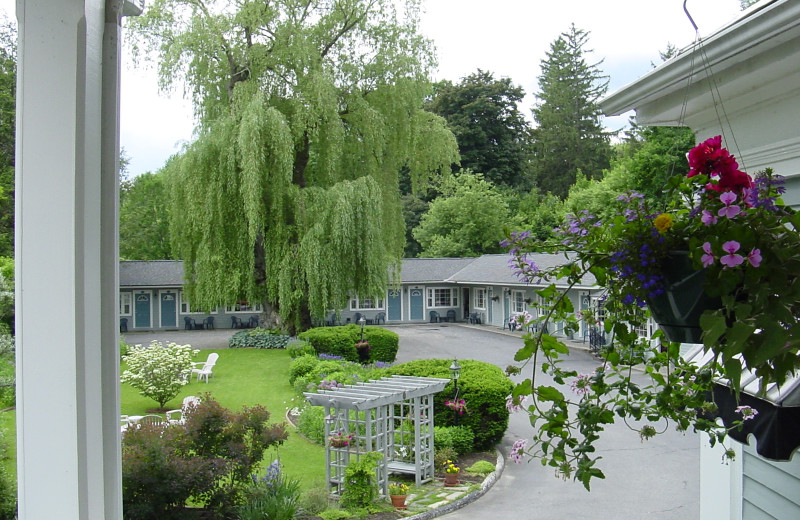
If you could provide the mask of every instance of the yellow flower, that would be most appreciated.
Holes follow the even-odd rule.
[[[663,234],[670,229],[673,225],[673,219],[671,215],[667,213],[662,213],[656,217],[654,221],[654,225],[659,233]]]

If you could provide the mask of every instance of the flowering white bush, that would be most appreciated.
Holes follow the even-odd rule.
[[[123,357],[128,366],[121,376],[121,382],[128,383],[133,387],[138,389],[143,396],[153,399],[159,403],[159,407],[163,408],[166,403],[177,395],[183,385],[188,383],[192,368],[192,358],[200,351],[194,349],[189,345],[179,345],[175,343],[164,344],[154,340],[149,346],[136,345],[131,348],[129,354]]]

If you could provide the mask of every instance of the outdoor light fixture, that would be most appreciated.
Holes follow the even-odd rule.
[[[461,367],[458,363],[456,359],[454,359],[453,362],[449,368],[451,372],[452,378],[455,381],[456,385],[460,377],[460,373]]]
[[[361,327],[361,342],[365,341],[364,340],[364,327],[366,323],[366,319],[364,315],[361,315],[358,320],[358,323]]]

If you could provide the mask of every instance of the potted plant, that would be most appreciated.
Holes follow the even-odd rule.
[[[346,434],[338,431],[331,434],[328,439],[328,442],[331,447],[338,448],[343,448],[349,446],[352,441],[353,437],[351,434]]]
[[[444,480],[444,487],[452,487],[457,486],[459,482],[458,478],[460,470],[460,466],[456,463],[451,460],[448,460],[443,463],[443,470],[445,475]]]
[[[369,358],[370,346],[368,340],[363,340],[356,342],[355,346],[358,354],[359,362],[363,364],[369,362]]]
[[[456,412],[460,415],[462,415],[468,411],[465,400],[463,399],[454,399],[450,400],[445,400],[444,403],[445,406]]]
[[[405,500],[406,502],[407,493],[409,488],[406,484],[397,482],[393,482],[389,484],[389,493],[390,497],[393,507],[400,509],[406,509]]]
[[[526,395],[534,397],[527,409],[536,431],[531,448],[520,444],[516,452],[540,457],[564,477],[574,476],[588,488],[591,477],[602,477],[592,444],[605,425],[620,417],[628,424],[641,421],[636,428],[643,440],[657,434],[661,420],[673,421],[681,431],[690,428],[708,433],[712,443],[725,441],[727,432],[753,416],[742,413],[741,421],[726,428],[715,423],[716,404],[708,397],[715,377],[725,379],[738,392],[742,373],[747,368],[765,385],[782,382],[800,366],[800,233],[800,215],[782,203],[783,179],[768,168],[752,177],[741,170],[718,136],[697,145],[688,154],[689,171],[670,180],[671,202],[655,209],[637,192],[619,196],[617,209],[604,217],[581,213],[569,216],[552,243],[537,243],[526,233],[512,233],[505,242],[513,257],[514,268],[519,276],[544,283],[546,288],[536,291],[543,301],[533,322],[565,322],[565,336],[578,331],[580,324],[565,287],[574,287],[591,274],[604,292],[599,300],[603,313],[581,309],[581,319],[588,323],[598,320],[611,344],[604,354],[605,363],[592,374],[580,374],[562,367],[560,360],[569,350],[540,326],[537,333],[524,336],[525,345],[514,358],[518,363],[533,360],[532,378],[514,389],[514,406]],[[677,342],[701,342],[714,359],[702,368],[683,361]],[[527,256],[528,251],[565,253],[564,263],[541,271]],[[663,328],[653,336],[663,344],[655,345],[637,333],[651,314]],[[637,353],[633,361],[643,362],[648,384],[631,382],[628,353]],[[566,393],[550,385],[536,385],[537,366],[572,390]]]

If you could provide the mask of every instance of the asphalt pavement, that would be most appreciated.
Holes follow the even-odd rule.
[[[447,520],[493,518],[515,520],[645,520],[693,520],[699,518],[699,438],[696,434],[676,432],[673,425],[663,425],[664,433],[642,443],[637,433],[621,423],[609,426],[596,446],[601,459],[599,465],[607,478],[593,480],[591,492],[587,492],[581,483],[562,480],[555,475],[553,468],[543,466],[536,460],[515,464],[507,458],[511,445],[519,438],[530,438],[532,428],[525,414],[517,413],[511,415],[508,429],[499,448],[507,459],[503,475],[484,496],[463,508],[440,517]],[[400,346],[396,361],[401,362],[424,358],[477,359],[504,368],[513,361],[514,354],[522,345],[520,333],[506,331],[490,326],[441,323],[416,325],[386,326],[400,335]],[[195,349],[227,348],[227,340],[235,331],[223,329],[215,331],[184,331],[125,334],[128,343],[148,343],[153,339],[191,344]],[[564,365],[581,373],[591,373],[601,362],[590,354],[584,343],[569,342],[571,353]],[[531,377],[523,372],[516,379]]]

